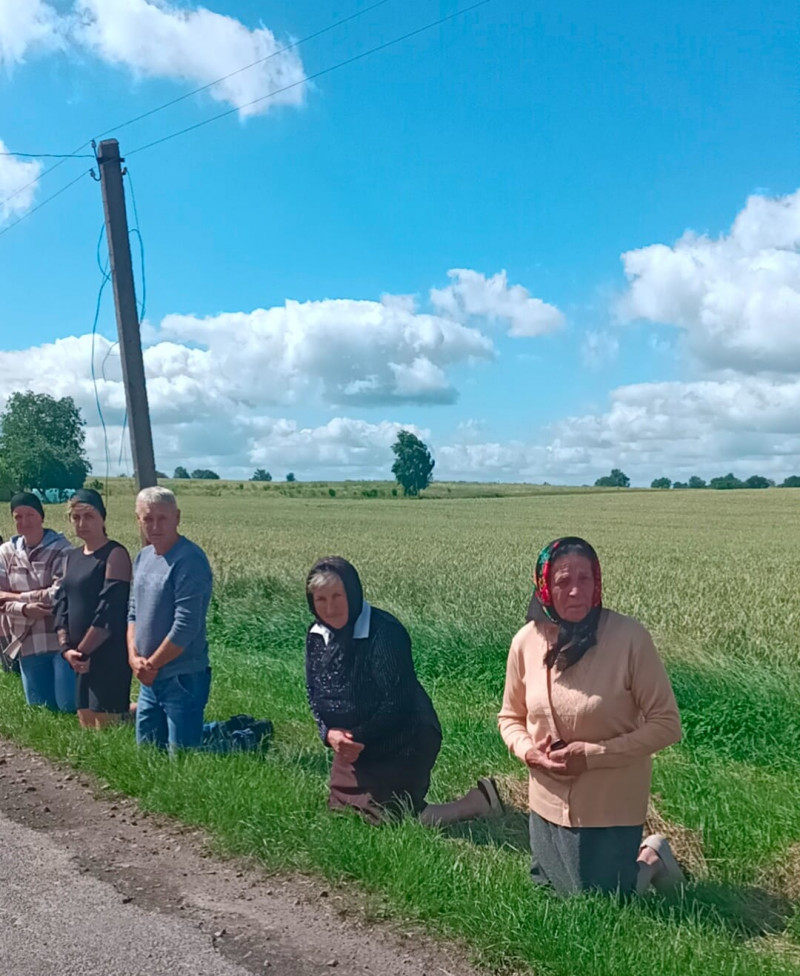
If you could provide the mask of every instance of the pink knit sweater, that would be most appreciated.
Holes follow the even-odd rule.
[[[634,619],[604,609],[598,628],[598,642],[579,662],[563,673],[554,668],[549,679],[543,660],[548,645],[542,631],[530,622],[515,635],[509,652],[503,705],[499,715],[499,731],[510,750],[523,761],[527,750],[550,734],[554,740],[585,743],[588,770],[576,776],[557,775],[537,768],[530,770],[529,789],[530,808],[548,821],[563,826],[588,827],[640,825],[645,819],[651,780],[652,755],[681,739],[680,717],[670,683],[648,631]]]

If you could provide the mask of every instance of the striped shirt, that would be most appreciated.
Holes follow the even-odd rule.
[[[45,528],[41,543],[30,549],[26,546],[23,536],[15,536],[0,546],[0,591],[15,593],[16,599],[0,604],[0,636],[7,645],[6,654],[11,657],[48,653],[60,650],[52,615],[43,619],[30,619],[23,614],[24,604],[37,603],[52,606],[56,590],[62,574],[65,554],[72,546],[63,534]]]

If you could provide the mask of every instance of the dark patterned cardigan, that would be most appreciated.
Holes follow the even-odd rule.
[[[331,728],[343,728],[352,732],[354,739],[366,746],[360,758],[367,760],[407,756],[413,754],[421,730],[427,727],[441,731],[431,700],[417,679],[412,657],[410,637],[404,626],[391,614],[365,604],[362,613],[349,640],[340,642],[334,633],[316,625],[309,628],[306,640],[306,681],[309,703],[324,743]],[[368,631],[363,625],[366,613],[369,621]]]

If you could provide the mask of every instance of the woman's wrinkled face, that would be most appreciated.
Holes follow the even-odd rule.
[[[349,616],[349,610],[347,598],[344,586],[340,579],[313,591],[313,598],[315,613],[327,626],[333,629],[341,629],[347,624]]]
[[[552,567],[550,586],[554,609],[561,619],[568,622],[577,623],[583,620],[591,610],[594,590],[594,576],[591,562],[586,556],[578,554],[566,554],[556,559]]]

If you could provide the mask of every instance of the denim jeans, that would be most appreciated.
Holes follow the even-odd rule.
[[[211,678],[211,668],[202,671],[156,679],[152,686],[141,685],[136,712],[136,740],[138,744],[153,744],[162,749],[169,748],[170,752],[201,747],[203,735],[203,712],[209,696]]]
[[[61,656],[58,651],[20,657],[20,664],[22,683],[28,705],[45,706],[54,711],[75,713],[76,709],[76,675],[72,668]]]

